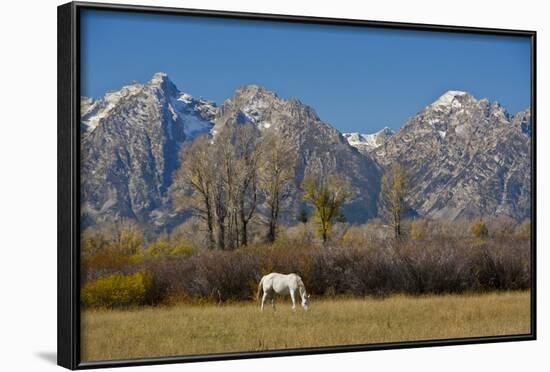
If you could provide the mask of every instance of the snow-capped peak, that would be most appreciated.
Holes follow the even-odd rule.
[[[238,87],[236,91],[236,96],[251,98],[258,97],[269,97],[276,98],[277,96],[275,93],[265,88],[265,87],[253,84],[245,85]]]
[[[140,104],[133,103],[136,107],[147,106],[163,107],[167,116],[171,119],[166,123],[167,133],[170,139],[182,138],[177,136],[177,131],[182,131],[186,140],[190,140],[200,134],[206,133],[211,129],[217,110],[215,103],[201,98],[195,99],[189,94],[180,91],[164,72],[158,72],[145,84],[136,83],[122,87],[120,90],[109,92],[102,97],[96,100],[86,97],[81,97],[81,133],[83,138],[90,134],[96,127],[109,118],[112,112],[116,112],[115,108],[127,104],[129,99],[138,100]]]
[[[150,81],[151,84],[162,84],[168,77],[167,73],[163,72],[159,72],[155,73]]]
[[[394,131],[387,127],[384,128],[374,133],[368,134],[364,134],[357,132],[347,133],[343,133],[344,138],[347,140],[350,145],[357,148],[361,150],[365,149],[369,151],[377,148],[382,145],[387,138],[394,134]]]
[[[458,105],[461,103],[456,99],[469,96],[471,95],[467,92],[461,91],[450,90],[445,93],[439,97],[436,101],[435,101],[429,106],[449,106]]]
[[[123,86],[120,90],[107,92],[104,96],[96,100],[86,97],[81,97],[81,129],[83,136],[93,131],[99,123],[99,121],[105,117],[117,106],[121,99],[130,97],[140,92],[143,87],[144,86],[138,83],[134,83],[129,85]]]
[[[166,73],[162,72],[158,72],[153,75],[151,80],[146,85],[154,90],[163,91],[166,95],[170,96],[174,96],[179,93],[178,89],[175,85],[170,79]]]
[[[243,85],[237,89],[234,96],[230,101],[245,103],[240,110],[241,113],[238,119],[243,123],[247,122],[255,124],[260,129],[269,128],[272,124],[268,122],[264,123],[266,118],[264,117],[265,109],[271,106],[274,102],[278,100],[278,96],[273,92],[261,86],[251,84],[249,85]]]

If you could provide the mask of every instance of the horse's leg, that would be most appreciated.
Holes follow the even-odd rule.
[[[261,311],[263,311],[264,305],[268,296],[268,292],[266,291],[265,290],[262,297],[261,306]]]
[[[294,312],[295,308],[295,291],[293,290],[288,291],[290,292],[291,299],[292,303],[292,309]]]
[[[271,297],[272,307],[274,311],[276,310],[275,301],[275,293],[273,290],[271,293]]]

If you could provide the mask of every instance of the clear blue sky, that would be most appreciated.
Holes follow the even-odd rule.
[[[81,19],[82,95],[98,97],[133,81],[146,82],[156,72],[165,71],[180,90],[221,103],[232,95],[236,88],[245,84],[258,84],[276,92],[281,97],[295,97],[315,108],[321,118],[342,131],[372,132],[386,126],[397,130],[406,120],[447,90],[465,90],[480,98],[499,101],[512,113],[525,109],[530,105],[530,40],[525,37],[505,37],[312,25],[114,12],[85,10]]]

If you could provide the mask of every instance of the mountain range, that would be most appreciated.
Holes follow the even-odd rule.
[[[365,145],[361,142],[353,142],[354,137],[348,137],[348,141],[360,151],[373,157],[381,166],[386,167],[397,160],[405,170],[410,188],[406,202],[420,215],[453,220],[481,216],[504,215],[520,220],[530,217],[531,193],[530,187],[531,175],[531,117],[529,109],[511,116],[499,102],[490,103],[486,98],[478,100],[466,92],[458,91],[449,91],[408,120],[401,129],[394,134],[383,132],[376,134],[376,145]]]
[[[254,85],[242,86],[219,107],[213,102],[180,91],[165,73],[156,73],[149,82],[131,84],[97,99],[81,97],[81,211],[83,228],[122,217],[133,219],[156,231],[170,229],[185,219],[186,215],[173,208],[169,194],[173,173],[179,166],[179,153],[182,146],[202,134],[216,135],[223,132],[223,127],[244,124],[254,125],[260,134],[275,131],[290,141],[298,155],[296,170],[295,189],[291,198],[293,209],[285,218],[287,223],[291,223],[301,207],[299,186],[304,175],[310,172],[340,173],[350,181],[354,197],[343,209],[349,222],[359,223],[378,216],[378,204],[381,178],[385,169],[394,162],[399,162],[406,173],[409,191],[405,202],[420,216],[453,220],[483,216],[505,215],[519,220],[530,217],[531,193],[530,186],[531,164],[531,118],[529,109],[512,115],[496,102],[492,103],[485,99],[478,100],[466,92],[449,91],[414,115],[396,132],[386,128],[374,134],[342,133],[319,117],[314,109],[293,98],[285,99],[262,87]]]

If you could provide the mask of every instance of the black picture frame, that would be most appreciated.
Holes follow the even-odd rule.
[[[451,26],[445,25],[421,24],[298,16],[159,7],[77,2],[71,2],[58,7],[58,195],[58,281],[57,356],[59,365],[71,369],[83,369],[103,367],[113,367],[253,358],[393,349],[535,340],[537,335],[536,296],[537,261],[536,256],[536,43],[536,31]],[[388,343],[364,345],[349,345],[252,352],[238,352],[190,356],[116,360],[82,363],[80,357],[79,254],[80,234],[80,125],[80,33],[79,16],[83,9],[193,16],[300,23],[425,31],[441,31],[455,33],[530,37],[531,43],[531,108],[532,112],[531,181],[532,196],[531,201],[532,222],[531,227],[531,276],[532,280],[531,299],[531,333],[521,335],[499,336]]]

